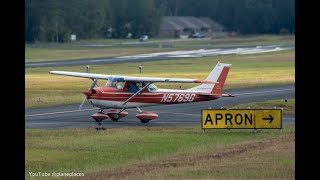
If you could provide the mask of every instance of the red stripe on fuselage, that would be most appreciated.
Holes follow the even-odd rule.
[[[200,93],[184,92],[166,92],[164,93],[158,92],[156,93],[150,93],[140,94],[131,99],[130,102],[147,103],[168,104],[186,103],[204,101],[212,100],[220,98],[217,96],[205,96],[198,94]],[[96,90],[96,94],[89,97],[88,99],[102,100],[109,101],[116,101],[123,102],[125,101],[133,95],[133,93],[126,93],[128,92],[123,93],[119,92],[120,93],[111,92],[109,93],[105,91],[103,93],[97,89]]]

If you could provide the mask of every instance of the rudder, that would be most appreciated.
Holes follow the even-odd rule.
[[[216,81],[220,83],[217,84],[216,83],[212,89],[211,94],[222,94],[222,92],[227,76],[231,66],[231,64],[222,64],[222,69]]]
[[[220,82],[216,84],[202,84],[198,86],[191,88],[188,90],[195,91],[204,91],[213,94],[222,94],[222,90],[230,68],[231,66],[231,64],[226,64],[218,62],[216,66],[214,68],[210,73],[206,79],[207,80],[215,81],[216,82]]]

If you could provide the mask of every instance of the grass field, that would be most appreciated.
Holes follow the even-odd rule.
[[[252,109],[259,108],[263,109],[264,108],[268,109],[271,108],[283,108],[283,110],[282,112],[284,116],[289,115],[294,115],[295,113],[295,100],[294,98],[290,98],[289,100],[288,98],[286,103],[284,100],[285,99],[277,100],[273,100],[262,102],[255,102],[236,105],[225,106],[225,108],[230,108],[228,109],[236,108],[240,109],[243,108],[245,109],[249,107]]]
[[[289,50],[285,51],[246,55],[230,55],[215,57],[211,57],[188,59],[182,59],[173,61],[169,60],[150,62],[127,63],[121,64],[99,65],[90,65],[91,73],[96,73],[120,75],[159,77],[192,78],[205,79],[209,73],[218,61],[232,64],[224,89],[264,86],[273,85],[294,83],[295,79],[295,50]],[[66,104],[78,103],[80,104],[84,96],[81,92],[92,85],[92,81],[88,79],[60,76],[48,74],[49,71],[56,70],[83,72],[86,70],[85,66],[74,66],[70,67],[33,68],[26,68],[25,81],[25,107],[27,108],[48,106]],[[198,84],[157,83],[156,85],[161,88],[178,88],[187,89]],[[143,65],[143,73],[139,74],[138,66]],[[98,85],[104,85],[106,81],[99,81]]]
[[[295,179],[295,126],[286,126],[281,130],[259,130],[255,132],[251,130],[226,130],[208,129],[204,134],[200,127],[146,127],[114,128],[103,131],[97,131],[93,129],[76,129],[46,130],[26,129],[25,134],[26,146],[26,154],[25,175],[26,179],[39,179],[39,177],[31,177],[28,172],[73,172],[84,173],[86,179],[191,179],[210,179],[214,178],[223,179],[246,179],[251,178],[258,179]],[[245,107],[249,105],[253,107],[266,108],[283,105],[280,100],[269,101],[238,105],[237,107]],[[295,99],[288,99],[288,105],[284,107],[283,113],[289,115],[295,115]]]
[[[137,48],[131,47],[133,48],[94,48],[96,49],[90,48],[68,49],[64,49],[56,48],[58,49],[48,48],[26,48],[25,51],[25,57],[26,61],[24,62],[37,62],[55,60],[71,60],[76,59],[95,58],[108,57],[123,56],[136,54],[140,54],[156,52],[163,52],[171,50],[175,50],[176,49],[160,48]]]
[[[26,129],[26,160],[25,167],[26,179],[39,179],[39,177],[30,177],[29,172],[71,172],[84,173],[86,179],[172,179],[199,178],[240,179],[256,178],[263,179],[294,179],[295,169],[295,126],[285,126],[283,130],[260,130],[255,133],[251,130],[213,130],[204,134],[199,127],[146,127],[111,129],[104,131],[98,131],[90,129],[46,130],[36,130]]]
[[[146,44],[122,45],[119,43],[131,42],[135,40],[116,40],[112,39],[98,40],[89,40],[72,43],[59,44],[53,43],[26,44],[25,51],[25,62],[35,62],[55,60],[66,60],[90,58],[97,58],[118,56],[139,54],[157,52],[181,50],[185,49],[229,47],[246,46],[282,45],[295,45],[295,36],[259,35],[261,36],[249,36],[231,37],[216,39],[192,39],[185,41],[178,40],[177,42],[168,41],[168,39],[164,39],[165,42]],[[81,44],[112,44],[116,43],[121,45],[116,45],[112,47],[88,47],[78,46]],[[155,39],[157,41],[161,39]]]

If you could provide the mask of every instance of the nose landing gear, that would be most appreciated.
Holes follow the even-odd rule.
[[[101,110],[100,112],[94,113],[91,117],[98,123],[98,127],[96,127],[96,130],[104,130],[106,129],[102,127],[102,123],[101,122],[106,119],[110,117]]]

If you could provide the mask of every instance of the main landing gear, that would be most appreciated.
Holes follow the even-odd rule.
[[[108,111],[107,114],[111,119],[113,121],[118,121],[119,119],[124,117],[128,115],[128,112],[124,110],[126,109],[118,110],[120,109],[118,109],[112,109]]]
[[[107,119],[110,117],[111,120],[114,121],[118,121],[119,119],[124,117],[128,115],[128,112],[123,109],[112,109],[107,112],[104,112],[102,108],[100,111],[101,112],[94,113],[92,116],[92,117],[98,124],[97,130],[104,129],[106,128],[102,128],[102,121]],[[137,108],[139,112],[136,116],[141,122],[142,123],[147,123],[151,120],[158,118],[158,114],[156,112],[150,111],[141,111],[141,110],[138,106]]]
[[[105,129],[106,128],[102,128],[102,121],[108,119],[110,117],[111,120],[114,121],[118,121],[119,119],[124,117],[128,115],[128,112],[123,109],[122,110],[116,109],[112,109],[105,113],[102,108],[101,110],[100,108],[100,112],[94,113],[92,116],[92,117],[98,124],[97,130],[101,129]]]
[[[141,111],[141,110],[138,106],[137,108],[139,112],[136,116],[142,123],[147,123],[151,120],[153,120],[157,118],[158,116],[158,114],[152,111]]]

